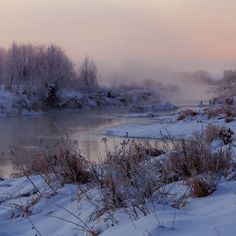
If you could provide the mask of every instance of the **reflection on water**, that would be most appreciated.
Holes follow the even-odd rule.
[[[23,117],[1,118],[0,121],[0,156],[1,154],[0,163],[0,176],[9,177],[13,170],[10,158],[14,158],[23,162],[27,160],[27,156],[31,157],[30,152],[43,146],[52,145],[60,142],[60,135],[63,134],[63,136],[68,138],[73,141],[75,148],[80,149],[87,158],[94,161],[101,159],[105,151],[105,146],[102,140],[101,131],[107,127],[105,126],[118,125],[124,123],[135,123],[135,119],[127,119],[115,116],[114,114],[94,112],[66,113],[60,112],[62,113],[56,113],[34,117]],[[110,138],[108,142],[108,146],[113,146],[115,143],[119,143],[121,139],[117,138]],[[146,119],[142,119],[143,123]]]

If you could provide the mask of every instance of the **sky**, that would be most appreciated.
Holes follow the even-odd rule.
[[[0,0],[0,46],[8,46],[14,41],[22,43],[54,43],[64,48],[75,63],[79,63],[86,54],[93,58],[101,68],[102,73],[111,75],[115,71],[135,69],[137,74],[148,77],[153,75],[153,72],[148,75],[148,71],[166,67],[174,69],[187,71],[203,69],[216,74],[226,69],[234,69],[236,62],[236,0],[230,0]]]

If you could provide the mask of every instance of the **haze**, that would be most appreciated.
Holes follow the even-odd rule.
[[[136,79],[153,77],[158,68],[168,67],[175,70],[190,71],[202,69],[209,71],[214,74],[219,74],[225,69],[233,68],[235,64],[236,52],[236,17],[235,13],[236,1],[231,0],[129,0],[14,0],[0,0],[0,23],[1,46],[9,46],[13,41],[37,43],[54,43],[63,47],[77,64],[86,55],[92,56],[99,66],[101,75],[107,80],[116,78],[135,77]]]

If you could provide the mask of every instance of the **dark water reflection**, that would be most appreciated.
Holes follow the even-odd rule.
[[[149,122],[150,118],[143,119],[127,118],[120,118],[112,113],[90,112],[81,112],[79,113],[56,113],[39,116],[29,116],[5,118],[0,118],[0,176],[7,177],[13,172],[13,168],[11,159],[13,158],[19,161],[25,162],[27,156],[32,158],[31,152],[35,151],[43,146],[45,147],[49,145],[51,146],[59,142],[61,134],[70,140],[74,143],[74,148],[79,149],[91,160],[96,161],[99,157],[101,160],[105,150],[104,151],[105,146],[102,140],[103,137],[100,132],[108,126],[118,125],[124,123]],[[108,145],[112,147],[114,143],[118,143],[122,140],[118,138],[109,138]]]

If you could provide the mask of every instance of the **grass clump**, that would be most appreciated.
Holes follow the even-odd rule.
[[[178,143],[175,143],[174,148],[168,154],[166,159],[163,164],[162,175],[171,182],[182,180],[190,187],[191,193],[195,196],[204,196],[209,194],[216,189],[216,185],[218,180],[222,177],[226,177],[231,166],[232,162],[232,153],[230,147],[223,149],[222,147],[218,150],[213,150],[210,142],[221,134],[218,133],[219,129],[216,127],[209,126],[206,133],[207,134],[206,139],[209,141],[206,141],[204,137],[198,133],[195,133],[191,138],[185,139]]]
[[[169,154],[169,158],[171,166],[171,170],[182,178],[203,174],[215,174],[220,175],[224,174],[225,175],[230,165],[231,157],[231,149],[225,150],[214,151],[209,143],[203,143],[201,135],[195,134],[193,137],[183,141],[177,146],[176,146],[174,151]]]
[[[232,157],[231,144],[233,140],[233,134],[229,137],[229,129],[224,128],[212,125],[208,125],[202,134],[196,133],[189,138],[176,141],[172,140],[172,144],[164,152],[160,149],[146,141],[144,142],[125,139],[120,145],[116,145],[112,151],[107,149],[105,159],[100,163],[91,163],[78,153],[70,151],[68,149],[60,147],[49,153],[41,152],[24,169],[23,175],[40,174],[49,179],[53,175],[53,179],[63,184],[67,183],[82,184],[89,187],[92,186],[99,192],[99,199],[89,199],[95,207],[94,215],[90,218],[92,219],[109,214],[109,215],[118,209],[122,209],[129,214],[130,218],[137,220],[140,215],[146,215],[150,213],[150,203],[167,203],[174,200],[169,200],[171,193],[163,193],[163,189],[169,184],[180,182],[187,186],[191,196],[196,197],[202,197],[211,194],[217,187],[219,179],[226,177],[232,168]],[[218,148],[213,150],[211,142],[220,139],[230,145]],[[166,145],[169,141],[165,140]]]
[[[42,174],[49,178],[53,177],[63,185],[66,183],[83,183],[81,184],[87,183],[91,181],[93,177],[90,170],[90,165],[88,161],[86,161],[84,157],[79,154],[60,147],[49,153],[43,152],[39,152],[33,160],[28,162],[25,166],[21,168],[22,175],[30,176],[31,175]]]
[[[147,214],[148,210],[143,206],[153,194],[159,183],[155,182],[144,163],[150,158],[150,154],[155,153],[161,154],[163,152],[149,146],[150,144],[137,143],[132,140],[127,140],[123,142],[112,151],[108,151],[106,158],[101,167],[98,183],[102,198],[102,205],[100,212],[106,209],[127,208],[125,209],[132,207],[132,214],[134,218],[138,218],[138,213]]]
[[[210,143],[215,140],[221,139],[220,134],[222,127],[221,127],[217,125],[208,124],[205,130],[205,139],[207,143]]]
[[[235,139],[234,134],[234,132],[229,128],[227,128],[223,126],[222,127],[217,125],[208,124],[204,132],[204,139],[207,143],[211,143],[215,140],[221,140],[223,141],[225,145],[230,144],[232,144]]]
[[[209,119],[219,117],[224,119],[226,123],[228,123],[234,121],[234,118],[236,114],[236,107],[235,105],[221,104],[220,107],[214,107],[207,109],[206,113],[208,118]]]
[[[190,189],[190,192],[191,196],[196,197],[203,197],[207,196],[211,194],[216,190],[217,184],[215,178],[214,178],[210,176],[196,176],[189,180],[187,184]]]
[[[194,111],[191,109],[186,109],[181,111],[180,112],[180,113],[177,119],[177,120],[181,121],[179,120],[183,120],[190,117],[191,118],[196,117],[198,114],[198,112]]]

